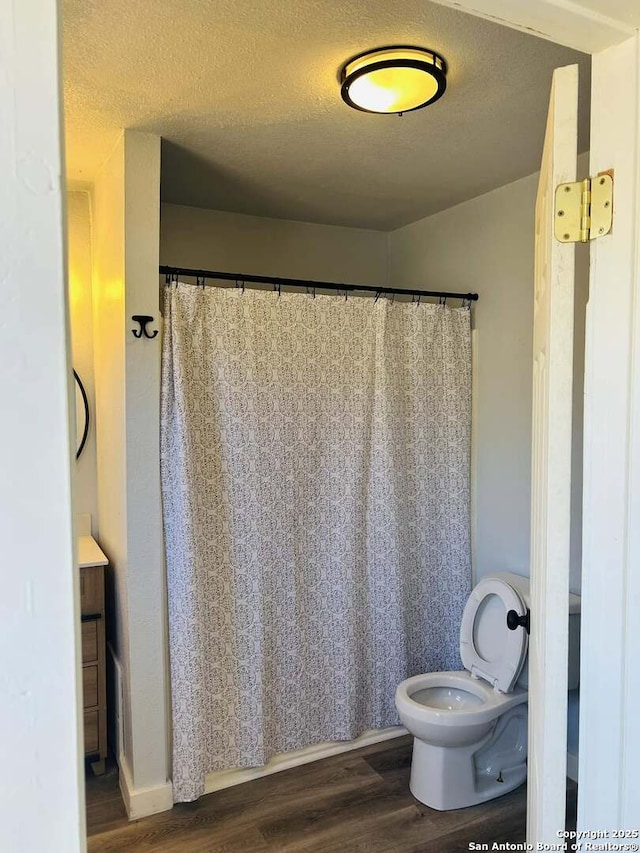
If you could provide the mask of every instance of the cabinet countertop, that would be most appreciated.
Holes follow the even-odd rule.
[[[85,568],[91,566],[107,565],[108,560],[92,536],[81,536],[78,539],[77,553],[78,551],[78,562],[79,568]]]

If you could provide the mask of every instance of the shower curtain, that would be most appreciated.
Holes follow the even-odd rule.
[[[173,732],[173,783],[176,802],[201,796],[207,771],[264,764],[275,754],[321,742],[352,739],[368,729],[398,724],[393,695],[399,682],[415,673],[459,668],[458,633],[462,610],[470,589],[470,310],[431,304],[207,287],[179,283],[166,286],[161,425],[162,490],[167,562]]]

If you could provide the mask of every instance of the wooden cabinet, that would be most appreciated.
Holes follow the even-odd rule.
[[[90,761],[95,774],[103,774],[107,752],[106,663],[104,581],[105,565],[82,565],[82,549],[80,549],[81,628],[83,680],[84,734],[85,758]],[[97,545],[91,540],[97,552]]]

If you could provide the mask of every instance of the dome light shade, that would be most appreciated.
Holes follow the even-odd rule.
[[[446,89],[446,62],[440,55],[430,50],[406,46],[396,46],[383,48],[361,54],[348,61],[342,69],[341,78],[341,96],[348,105],[360,111],[383,114],[400,114],[427,106],[440,98]]]

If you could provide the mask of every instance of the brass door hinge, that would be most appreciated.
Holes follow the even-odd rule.
[[[557,240],[563,243],[578,242],[586,243],[593,239],[606,235],[611,231],[613,219],[613,180],[611,174],[603,173],[594,178],[588,178],[578,182],[561,184],[556,188],[555,197],[554,233]]]

